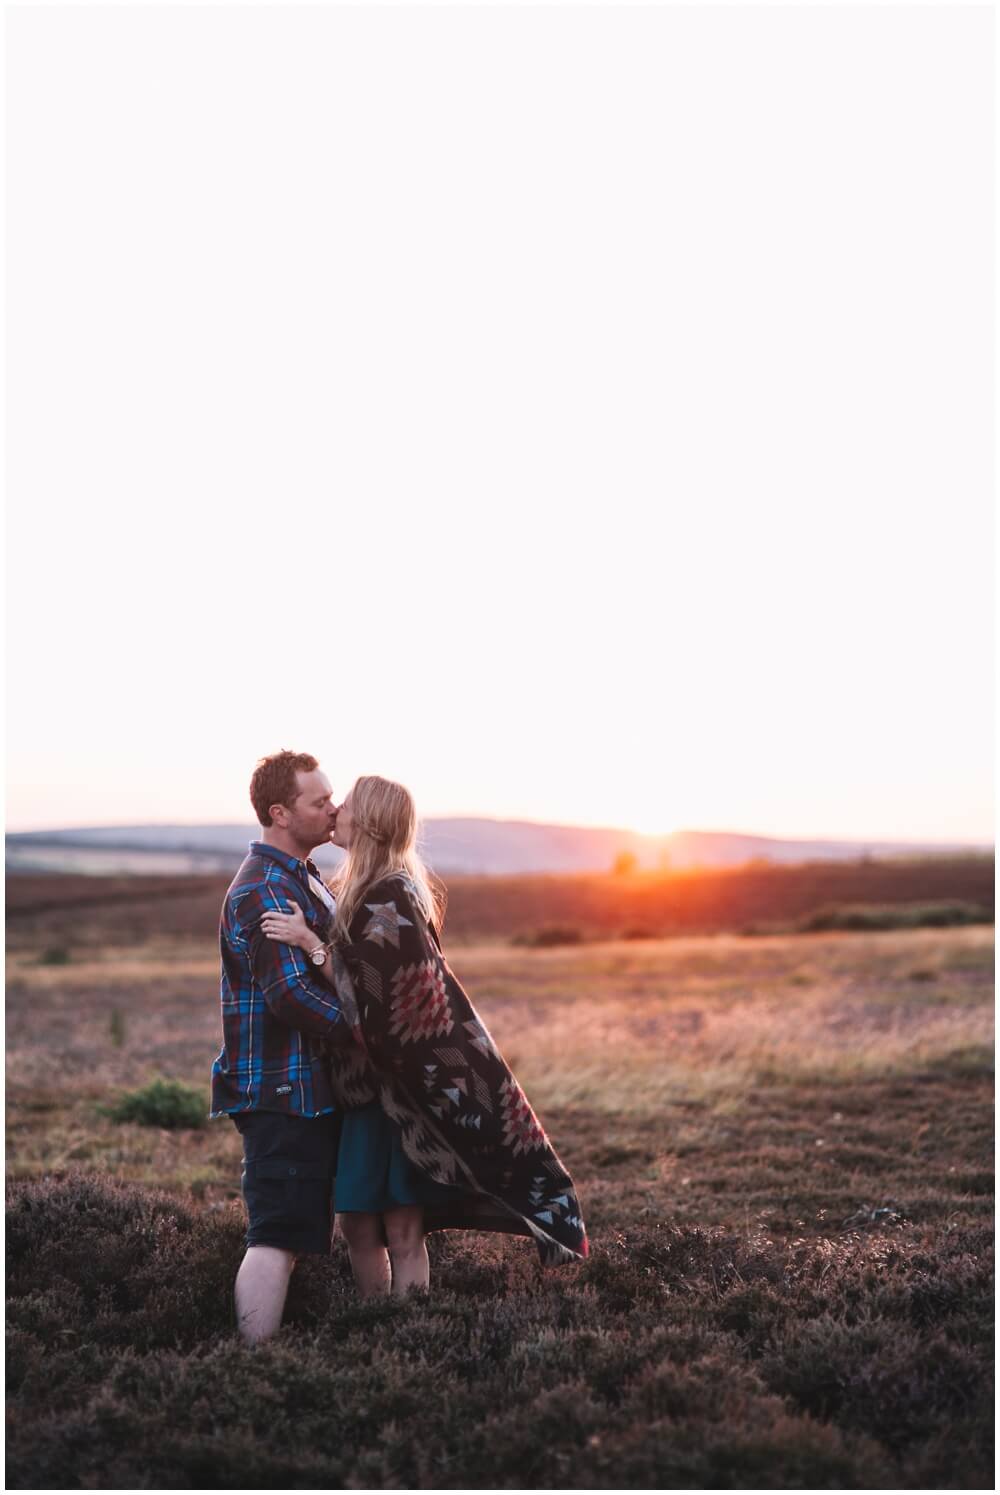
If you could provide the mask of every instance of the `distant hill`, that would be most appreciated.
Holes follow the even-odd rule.
[[[779,863],[891,858],[993,851],[989,845],[782,839],[725,832],[680,831],[659,838],[628,831],[477,818],[441,818],[424,821],[421,849],[430,865],[441,874],[512,874],[608,871],[620,854],[631,853],[640,869],[677,869],[734,866],[757,860]],[[6,839],[7,871],[91,873],[95,874],[225,872],[235,869],[258,830],[254,825],[227,824],[221,825],[139,825],[10,833]],[[315,854],[322,868],[333,870],[342,855],[331,846]]]

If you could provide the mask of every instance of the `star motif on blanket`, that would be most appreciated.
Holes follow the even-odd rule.
[[[394,902],[391,901],[383,904],[365,905],[372,915],[363,932],[362,939],[371,941],[383,948],[387,940],[395,949],[400,949],[400,928],[406,926],[411,928],[413,922],[398,913]]]

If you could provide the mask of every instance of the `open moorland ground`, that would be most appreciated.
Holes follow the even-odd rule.
[[[576,932],[584,939],[643,934],[654,936],[719,932],[791,932],[816,912],[831,907],[957,902],[991,920],[994,897],[994,858],[983,854],[920,859],[868,860],[790,865],[759,863],[715,869],[615,874],[562,874],[447,878],[449,942],[503,941],[555,925]],[[23,874],[8,881],[8,912],[14,921],[15,939],[46,938],[51,945],[67,938],[92,948],[118,939],[124,922],[131,937],[213,935],[228,878],[208,875],[111,877]]]
[[[117,902],[108,883],[99,903],[31,911],[13,882],[8,969],[8,1488],[992,1488],[992,929],[986,926],[860,933],[594,941],[570,948],[522,949],[471,934],[453,949],[453,964],[517,1073],[578,1185],[593,1249],[583,1266],[543,1271],[527,1241],[451,1234],[432,1238],[431,1296],[358,1304],[342,1247],[297,1269],[286,1326],[271,1344],[249,1351],[232,1334],[229,1289],[241,1256],[240,1139],[226,1120],[176,1132],[112,1121],[103,1108],[118,1094],[161,1076],[203,1087],[219,1041],[213,930],[180,915],[183,898]]]

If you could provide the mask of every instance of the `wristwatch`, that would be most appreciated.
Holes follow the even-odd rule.
[[[321,966],[325,963],[327,956],[327,945],[321,944],[308,952],[309,958],[314,965]]]

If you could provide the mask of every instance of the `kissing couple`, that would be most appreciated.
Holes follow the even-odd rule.
[[[260,760],[251,779],[250,796],[261,830],[226,894],[220,924],[223,1047],[212,1069],[212,1116],[230,1115],[243,1139],[243,1194],[248,1216],[247,1247],[235,1287],[237,1324],[244,1339],[255,1343],[278,1330],[294,1263],[301,1253],[330,1253],[334,1216],[346,1241],[355,1282],[363,1297],[429,1286],[428,1231],[465,1228],[533,1237],[544,1265],[578,1261],[587,1255],[587,1239],[573,1183],[482,1020],[446,962],[441,943],[445,896],[417,854],[417,814],[407,789],[376,775],[359,778],[338,808],[329,781],[314,756],[283,751]],[[328,886],[310,856],[314,848],[332,842],[346,855]]]

